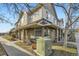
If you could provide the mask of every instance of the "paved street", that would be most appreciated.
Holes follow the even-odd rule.
[[[34,55],[29,52],[16,45],[13,43],[12,43],[1,37],[0,38],[0,42],[3,46],[9,56],[32,56]]]

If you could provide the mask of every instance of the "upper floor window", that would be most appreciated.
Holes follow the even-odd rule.
[[[32,18],[32,14],[31,16],[28,16],[28,23],[31,23]]]
[[[46,9],[46,19],[48,19],[48,11]]]

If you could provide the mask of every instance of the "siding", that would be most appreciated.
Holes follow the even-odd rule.
[[[37,21],[38,20],[42,18],[42,9],[44,8],[40,8],[38,11],[31,15],[31,22]]]
[[[27,24],[27,18],[28,20],[27,13],[25,11],[24,14],[22,18],[21,19],[21,26],[23,26]]]

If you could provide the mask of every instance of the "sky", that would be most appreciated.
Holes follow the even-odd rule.
[[[6,20],[8,19],[9,22],[13,23],[13,25],[10,24],[10,23],[4,22],[4,23],[3,22],[0,22],[0,33],[3,33],[3,32],[9,32],[11,29],[15,27],[15,24],[17,22],[18,19],[18,16],[16,14],[13,13],[13,11],[11,11],[9,12],[8,8],[6,6],[5,4],[0,4],[0,17],[2,14],[4,16],[7,17],[5,18]],[[33,6],[36,6],[36,4],[28,4]],[[24,10],[25,8],[20,8],[20,9]],[[21,6],[23,6],[22,4]],[[11,8],[11,6],[9,6]],[[10,12],[12,12],[11,14]],[[14,15],[16,15],[14,16]],[[27,9],[26,9],[27,10]],[[7,19],[6,18],[7,18]]]
[[[6,8],[7,7],[1,4],[0,5],[0,15],[3,15],[7,17],[12,24],[13,22],[13,25],[10,24],[5,22],[4,23],[0,22],[0,33],[7,32],[8,32],[14,27],[15,27],[14,23],[18,22],[17,21],[18,16],[16,14],[14,18],[13,14],[9,13],[8,9]],[[65,16],[64,13],[63,13],[61,8],[59,7],[55,7],[57,15],[59,19],[63,18],[64,20]],[[30,4],[33,6],[35,6],[35,4]]]
[[[12,14],[9,13],[7,8],[5,8],[7,7],[1,4],[0,5],[0,14],[6,16],[8,18],[11,23],[16,23],[17,21],[17,14],[16,16],[15,18]],[[15,25],[11,25],[11,24],[4,22],[3,24],[1,21],[0,26],[0,33],[7,32],[9,32],[14,26],[15,28]],[[64,13],[62,13],[62,9],[57,7],[56,8],[56,12],[58,16],[58,18],[61,18],[59,19],[64,18]],[[35,7],[35,4],[30,4],[33,6],[34,5]]]
[[[3,6],[1,3],[0,5],[0,15],[2,15],[6,17],[5,19],[9,21],[9,22],[14,23],[17,21],[15,17],[9,13],[9,12],[6,7],[7,6]],[[11,31],[9,30],[11,29],[16,25],[11,25],[10,23],[4,22],[0,22],[0,33]],[[8,19],[6,19],[6,18],[7,18]]]

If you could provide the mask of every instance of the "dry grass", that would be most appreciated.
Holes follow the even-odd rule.
[[[0,43],[0,56],[2,56],[6,55],[6,53],[4,49]]]
[[[72,48],[61,46],[52,46],[52,49],[55,50],[63,51],[76,54],[77,53],[77,49],[76,48]]]
[[[67,47],[67,48],[62,46],[54,45],[53,44],[52,49],[55,50],[53,51],[57,53],[54,54],[58,55],[56,54],[62,55],[60,54],[65,55],[69,55],[67,54],[72,55],[77,55],[77,49],[75,48],[71,48]],[[27,44],[20,41],[16,42],[16,44],[26,50],[27,50],[32,53],[36,55],[33,51],[32,47],[30,46],[32,45],[27,45]],[[57,51],[58,51],[59,52],[57,52]]]
[[[5,35],[2,37],[10,41],[14,41],[14,38],[12,36],[8,35]]]
[[[21,41],[19,41],[14,44],[16,44],[22,48],[29,51],[30,52],[34,54],[35,54],[33,51],[32,47],[30,46],[32,45],[27,45],[27,44]]]

